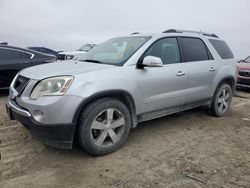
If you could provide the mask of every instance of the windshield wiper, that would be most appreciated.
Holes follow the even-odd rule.
[[[86,59],[84,60],[80,60],[86,62],[90,62],[102,64],[103,62],[96,60],[90,59]]]

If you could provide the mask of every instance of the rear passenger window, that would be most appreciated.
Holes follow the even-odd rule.
[[[31,59],[32,55],[33,54],[27,53],[23,53],[23,58],[26,59]]]
[[[178,63],[181,61],[180,56],[179,48],[178,43],[176,38],[165,38],[157,41],[148,49],[144,55],[144,57],[149,56],[153,56],[161,58],[163,64],[169,64]]]
[[[229,59],[234,58],[232,51],[230,49],[227,44],[223,41],[219,40],[209,39],[210,42],[218,53],[222,59]]]
[[[7,49],[0,49],[0,58],[3,60],[14,60],[22,58],[22,54],[23,55],[21,52]]]
[[[22,60],[26,59],[30,59],[31,58],[31,54],[25,53],[26,52],[17,51],[13,49],[10,49],[0,48],[0,58],[1,60],[6,62],[7,64],[10,60],[11,62],[15,61],[17,63],[22,63]]]
[[[197,38],[192,38],[182,37],[180,38],[181,42],[182,48],[185,61],[186,62],[199,61],[203,61],[211,59],[209,55],[209,54],[208,50],[206,46],[202,40]]]

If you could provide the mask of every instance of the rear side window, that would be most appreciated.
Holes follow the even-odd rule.
[[[230,49],[227,44],[223,41],[219,40],[209,39],[210,42],[218,53],[222,59],[229,59],[234,58],[232,51]]]
[[[21,52],[12,50],[4,49],[0,49],[0,58],[4,60],[14,60],[19,59],[23,57],[23,54]]]
[[[28,59],[32,56],[31,55],[23,52],[10,49],[0,48],[0,58],[1,60],[6,62],[8,61],[12,61],[21,62],[18,60]]]
[[[201,39],[197,38],[181,37],[180,40],[181,40],[181,44],[185,61],[186,62],[199,61],[203,61],[212,59],[210,56],[207,48],[203,41]]]

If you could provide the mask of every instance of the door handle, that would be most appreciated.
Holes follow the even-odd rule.
[[[216,70],[216,68],[212,67],[210,67],[209,71],[212,72]]]
[[[186,74],[184,72],[180,71],[179,70],[176,74],[176,76],[184,76]]]

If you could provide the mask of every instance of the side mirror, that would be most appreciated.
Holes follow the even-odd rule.
[[[163,65],[161,58],[160,58],[153,56],[147,56],[143,59],[142,66],[145,67],[162,67]]]

